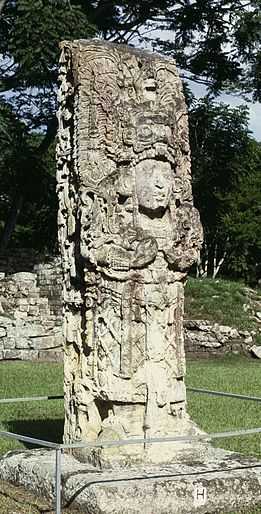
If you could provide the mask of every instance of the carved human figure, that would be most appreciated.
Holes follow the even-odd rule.
[[[95,413],[96,432],[95,437],[107,437],[113,432],[115,437],[123,438],[127,435],[160,434],[177,430],[176,420],[185,417],[185,388],[184,384],[185,364],[182,328],[183,286],[179,279],[183,279],[189,262],[180,263],[180,247],[189,235],[192,242],[193,225],[188,222],[188,227],[179,227],[173,192],[175,174],[169,162],[155,159],[144,159],[137,163],[133,169],[125,169],[100,185],[100,196],[93,200],[92,240],[89,260],[99,273],[94,296],[99,292],[99,299],[93,297],[93,289],[86,290],[87,319],[86,334],[90,334],[90,324],[95,326],[95,347],[90,358],[93,362],[92,367],[95,390],[102,390],[104,401],[108,398],[111,403],[110,416],[99,420],[98,409]],[[128,403],[127,415],[117,407],[120,401]],[[103,230],[101,234],[101,220],[105,218],[105,212],[110,213],[107,225],[103,221]],[[138,425],[136,411],[140,411],[143,403],[143,412]],[[193,216],[198,215],[190,204],[184,208],[190,209]],[[85,272],[86,283],[90,284],[89,271]],[[195,258],[190,252],[189,260]]]
[[[202,238],[200,221],[192,201],[186,110],[179,80],[173,62],[121,47],[89,42],[65,43],[65,70],[63,90],[74,91],[73,126],[67,111],[71,108],[71,93],[61,103],[60,139],[58,167],[60,203],[60,239],[64,257],[66,340],[65,348],[66,440],[97,440],[143,436],[183,434],[196,429],[186,413],[185,366],[183,335],[183,289],[187,271],[197,257]],[[143,459],[145,455],[129,447],[116,451],[115,459]],[[68,156],[68,143],[64,145],[64,136],[72,133],[72,153]],[[65,85],[74,75],[74,89]]]

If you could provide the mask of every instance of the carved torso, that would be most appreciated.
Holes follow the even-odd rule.
[[[59,232],[64,264],[66,333],[65,354],[65,387],[68,405],[65,438],[72,439],[115,437],[123,438],[132,435],[179,433],[180,422],[186,423],[184,374],[185,366],[182,319],[183,315],[183,285],[187,271],[197,257],[202,238],[200,221],[192,201],[187,121],[187,114],[180,81],[173,61],[115,45],[82,41],[64,44],[61,60],[60,121],[58,157]]]

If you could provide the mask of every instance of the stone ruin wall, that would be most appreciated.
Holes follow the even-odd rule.
[[[0,301],[1,305],[0,320],[0,360],[46,360],[50,361],[63,360],[62,313],[62,272],[60,259],[56,257],[49,257],[46,263],[46,257],[26,249],[9,255],[5,254],[0,255]],[[187,358],[203,358],[216,357],[232,353],[241,353],[249,355],[255,345],[255,335],[247,330],[238,330],[232,327],[219,325],[206,320],[188,319],[185,312],[184,327],[184,341]]]
[[[60,259],[55,257],[44,262],[35,264],[38,259],[33,252],[23,251],[18,256],[13,253],[10,257],[0,256],[1,273],[0,278],[0,360],[23,360],[62,361],[63,334],[62,323],[62,279]]]

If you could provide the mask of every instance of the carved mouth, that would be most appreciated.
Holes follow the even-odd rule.
[[[176,157],[174,149],[169,145],[165,144],[156,144],[152,143],[149,148],[137,154],[136,158],[134,160],[135,164],[139,164],[138,163],[148,159],[154,159],[163,162],[168,162],[173,165],[176,161]]]
[[[167,198],[167,194],[165,193],[161,193],[163,194],[154,194],[153,197],[154,198],[158,200],[165,200]]]

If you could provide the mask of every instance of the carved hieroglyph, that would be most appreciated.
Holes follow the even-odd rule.
[[[181,84],[174,61],[123,46],[104,43],[96,40],[63,42],[60,62],[59,129],[57,156],[58,167],[59,233],[64,272],[65,332],[65,406],[66,416],[64,437],[67,442],[124,439],[131,437],[175,436],[193,433],[196,429],[186,413],[185,362],[183,339],[183,287],[187,271],[197,258],[202,239],[202,231],[198,213],[193,206],[191,186],[187,115]],[[125,463],[143,459],[163,451],[146,445],[138,448],[131,446],[93,453],[102,461],[118,460]],[[83,450],[80,457],[90,458],[89,452]],[[168,447],[168,452],[174,455],[175,449]]]

